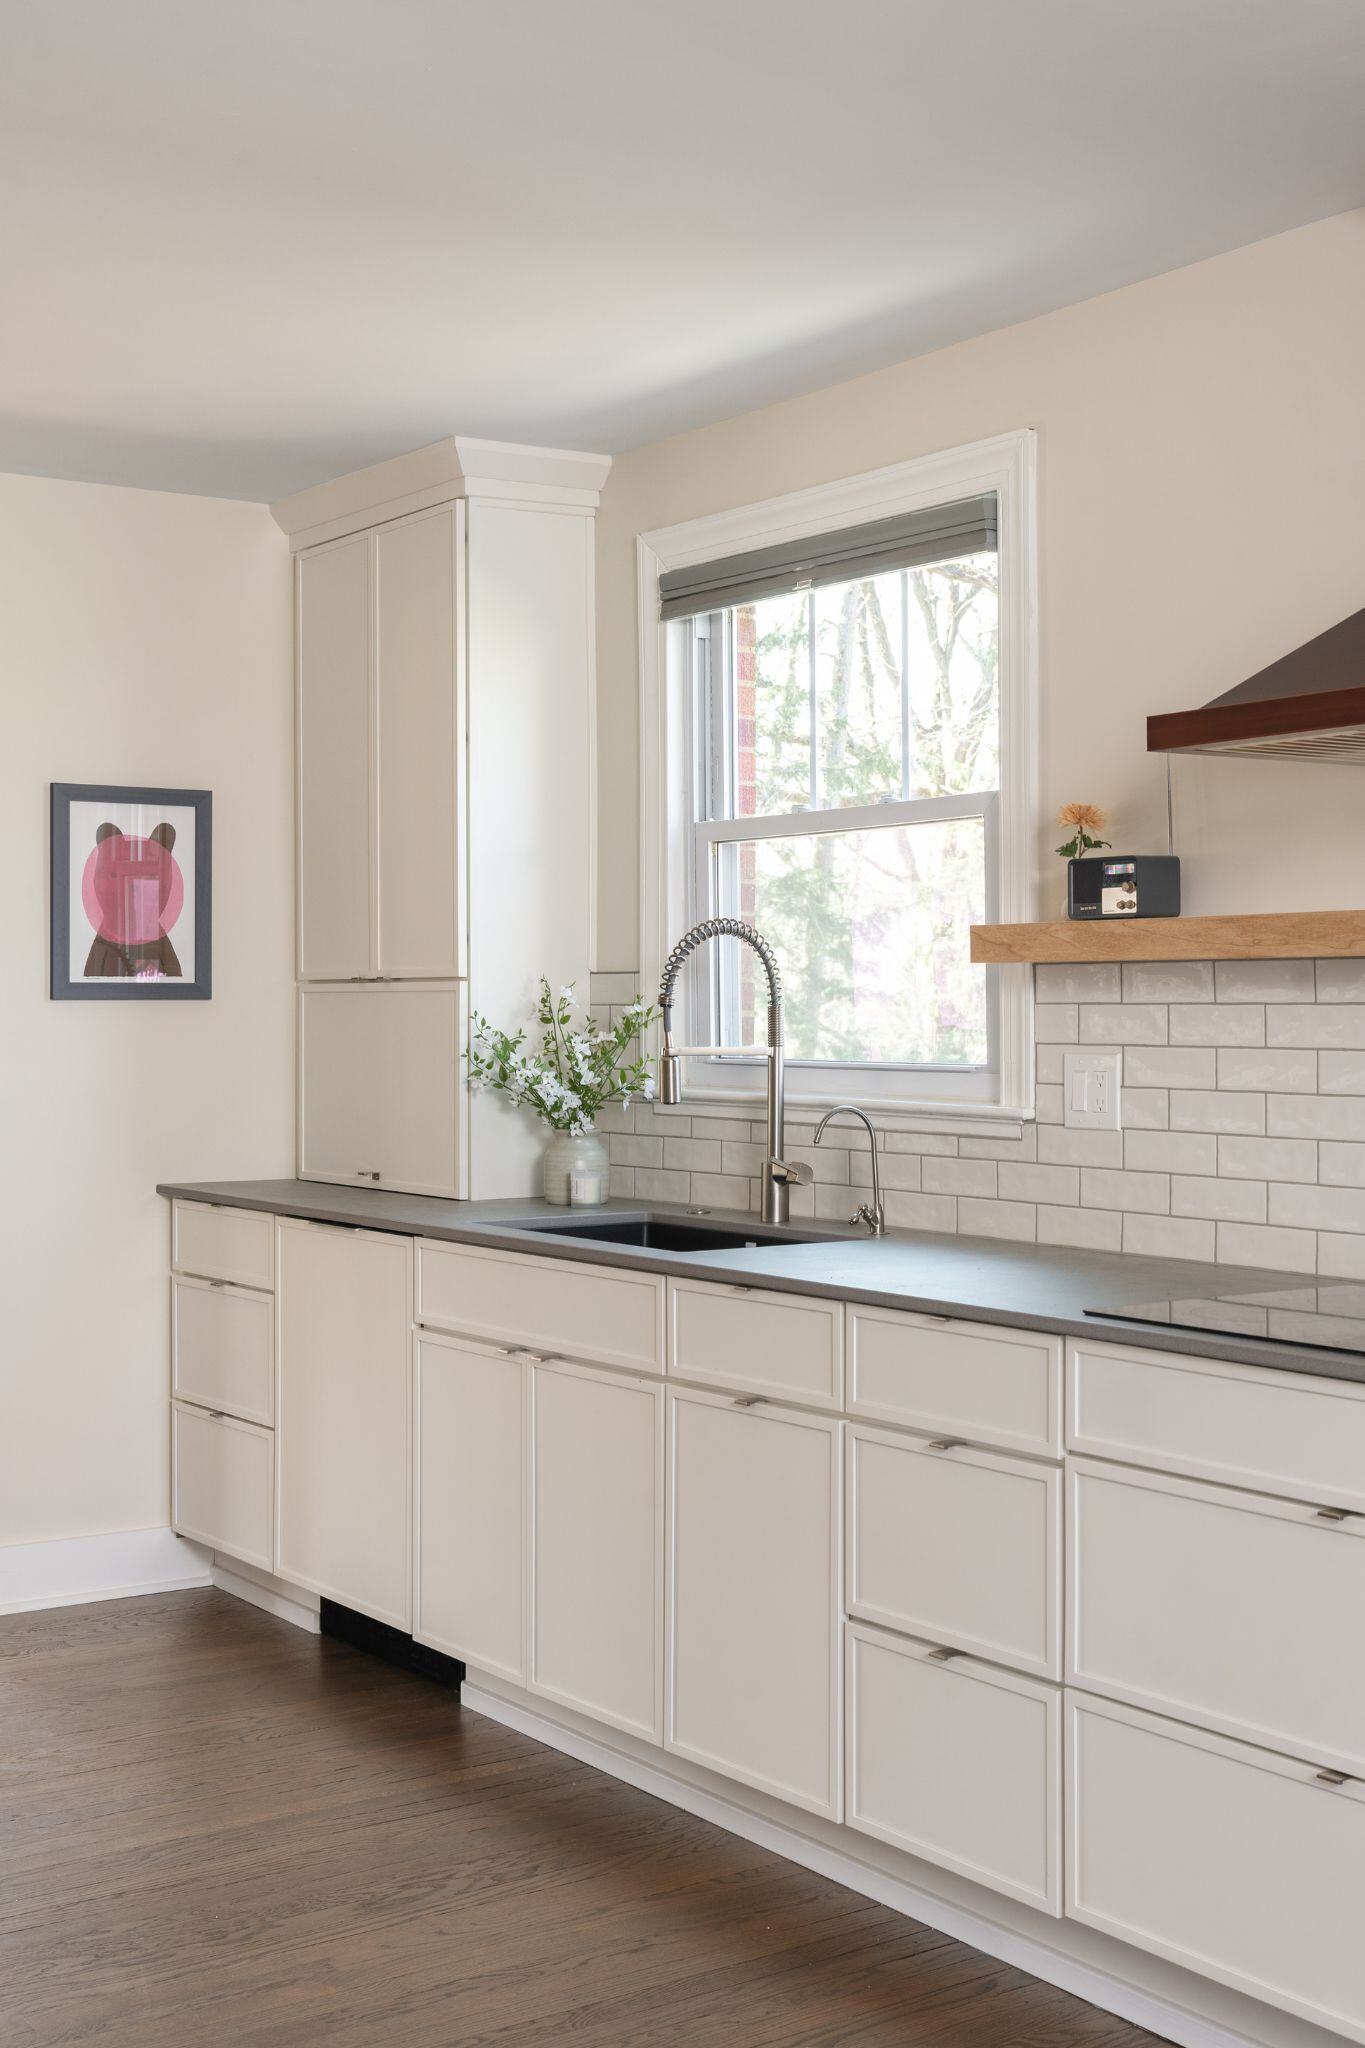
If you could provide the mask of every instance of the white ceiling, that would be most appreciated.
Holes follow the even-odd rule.
[[[1032,315],[1365,202],[1365,4],[1360,0],[516,0],[0,0],[0,469],[265,499],[454,432],[614,451]]]

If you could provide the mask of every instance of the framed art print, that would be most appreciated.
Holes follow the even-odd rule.
[[[211,994],[211,793],[207,791],[53,783],[51,791],[51,995],[53,999],[209,999]]]

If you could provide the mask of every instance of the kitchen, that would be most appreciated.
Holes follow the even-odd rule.
[[[691,373],[542,335],[534,406],[502,299],[489,345],[406,410],[389,314],[312,325],[350,265],[318,234],[311,308],[285,305],[268,348],[191,316],[187,279],[256,273],[263,189],[225,177],[227,126],[247,109],[281,191],[358,92],[397,124],[418,54],[476,49],[502,93],[513,30],[486,8],[406,9],[392,35],[317,72],[302,0],[276,54],[304,125],[289,143],[244,16],[216,52],[151,5],[115,25],[74,1],[84,46],[10,16],[11,74],[65,111],[17,128],[36,178],[19,275],[94,275],[97,231],[76,202],[119,114],[104,173],[180,267],[158,283],[164,336],[112,319],[109,363],[72,348],[59,408],[32,371],[0,449],[8,709],[20,794],[9,1025],[0,1670],[10,1870],[0,2040],[338,2041],[1047,2041],[1309,2048],[1365,2037],[1355,1918],[1365,1866],[1365,1735],[1357,1632],[1365,1503],[1365,916],[1351,858],[1363,720],[1359,476],[1365,201],[1349,106],[1365,53],[1347,10],[1323,2],[1274,42],[1238,41],[1225,6],[1118,21],[1086,52],[1070,7],[1040,11],[1051,74],[1135,80],[1108,154],[1084,142],[1104,193],[1063,277],[1038,232],[1031,298],[988,263],[989,164],[958,233],[994,278],[980,305],[757,371],[741,326],[692,337]],[[536,106],[563,140],[554,78],[611,75],[606,19],[579,45],[537,8]],[[843,24],[947,61],[967,27],[870,3]],[[1012,130],[1036,219],[1060,220],[1076,167]],[[1041,62],[993,6],[971,8],[982,79]],[[1226,95],[1216,134],[1164,93],[1172,55]],[[584,221],[580,268],[620,261],[608,224]],[[480,337],[475,294],[429,328]],[[172,335],[216,413],[166,372]],[[171,152],[200,225],[172,221]],[[1124,215],[1123,150],[1153,175]],[[762,77],[760,10],[733,32]],[[110,283],[127,317],[147,269]],[[1269,106],[1294,145],[1266,153]]]

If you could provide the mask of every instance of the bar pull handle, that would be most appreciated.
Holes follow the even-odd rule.
[[[960,1651],[949,1647],[938,1647],[928,1651],[926,1661],[946,1662],[965,1654]]]
[[[1316,1512],[1316,1519],[1330,1523],[1340,1523],[1348,1520],[1348,1511],[1338,1508],[1318,1508]]]
[[[924,1446],[929,1452],[942,1453],[964,1447],[964,1440],[947,1439],[931,1440]]]
[[[1338,1787],[1349,1782],[1348,1774],[1333,1770],[1320,1770],[1315,1773],[1316,1781],[1330,1787]]]

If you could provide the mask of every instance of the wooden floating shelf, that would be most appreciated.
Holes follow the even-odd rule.
[[[1273,959],[1365,956],[1365,910],[1162,918],[1118,918],[971,926],[971,961],[986,964],[1076,963],[1122,961]]]

